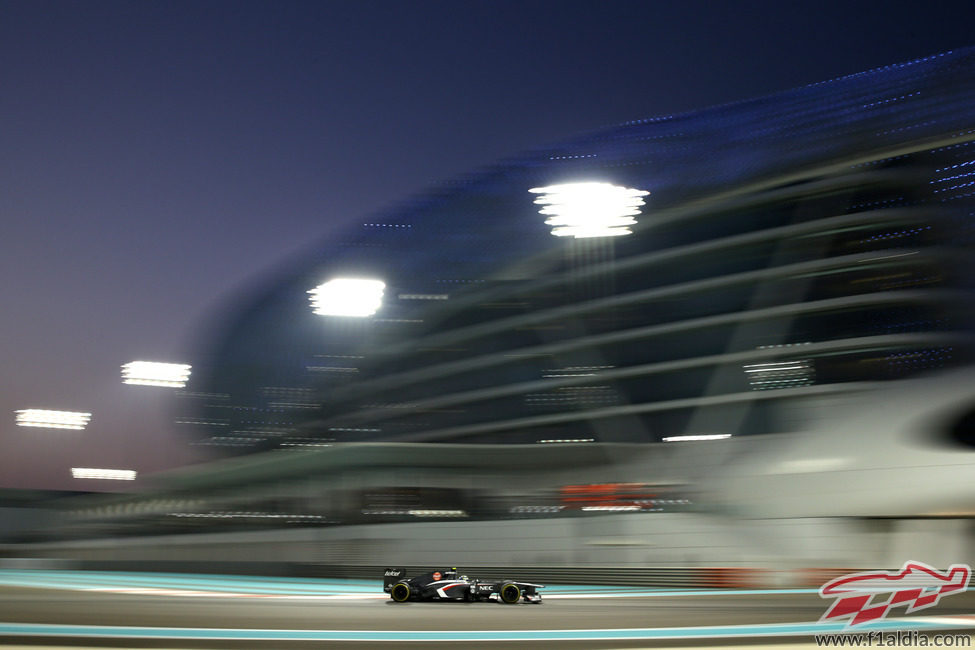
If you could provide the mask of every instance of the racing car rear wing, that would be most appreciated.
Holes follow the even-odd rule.
[[[384,572],[384,591],[389,591],[389,587],[393,584],[400,581],[405,576],[406,570],[405,568],[386,568]]]

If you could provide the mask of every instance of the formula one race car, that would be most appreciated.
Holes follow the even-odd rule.
[[[390,594],[393,601],[402,602],[413,600],[461,600],[470,602],[491,600],[495,598],[506,604],[515,604],[522,599],[528,603],[541,604],[541,595],[536,592],[545,585],[509,580],[488,581],[470,578],[465,575],[459,575],[456,568],[433,570],[412,578],[405,577],[406,569],[386,568],[384,575],[384,591]]]

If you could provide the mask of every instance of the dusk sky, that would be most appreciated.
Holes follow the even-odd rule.
[[[133,469],[144,475],[204,459],[172,423],[170,390],[121,384],[119,366],[132,360],[191,362],[203,333],[232,299],[266,271],[351,221],[404,201],[410,195],[508,156],[616,123],[728,103],[973,44],[971,1],[568,1],[499,0],[409,1],[131,2],[0,0],[0,268],[3,290],[0,311],[0,488],[115,489],[133,487],[71,478],[70,467]],[[14,411],[29,407],[93,412],[84,432],[15,427]]]

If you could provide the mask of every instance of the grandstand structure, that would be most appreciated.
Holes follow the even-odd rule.
[[[565,440],[651,444],[674,436],[779,433],[793,401],[874,388],[877,384],[972,360],[969,273],[975,189],[975,53],[962,51],[891,66],[766,97],[691,113],[628,122],[524,155],[450,183],[314,245],[307,256],[287,261],[274,277],[246,295],[195,367],[180,420],[198,442],[232,454],[334,442],[405,441],[498,444]],[[333,280],[371,281],[380,288],[372,311],[357,316],[313,310],[309,293]],[[622,227],[589,233],[555,225],[560,209],[597,223],[612,217],[614,193],[586,197],[585,187],[611,187],[634,194]],[[549,217],[538,211],[549,187]],[[558,195],[568,185],[583,190]]]

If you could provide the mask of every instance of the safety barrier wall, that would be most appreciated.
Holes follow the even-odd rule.
[[[493,580],[514,579],[541,583],[640,586],[652,587],[741,589],[779,587],[818,587],[831,578],[855,571],[849,568],[831,568],[823,567],[781,571],[750,567],[539,567],[535,566],[515,567],[480,566],[472,567],[461,567],[464,573],[473,577]],[[373,566],[336,566],[320,565],[306,568],[321,577],[367,579],[381,576],[385,567]],[[430,566],[405,567],[408,575],[430,571]]]
[[[799,570],[781,571],[749,567],[593,567],[484,566],[457,567],[468,576],[489,580],[515,579],[553,585],[609,585],[681,589],[750,589],[784,587],[817,587],[833,577],[853,572],[852,568],[811,568]],[[335,565],[274,562],[211,562],[159,561],[151,563],[128,561],[96,560],[79,561],[32,558],[0,558],[0,569],[127,571],[280,576],[381,581],[385,565]],[[436,566],[405,566],[406,575],[419,575]]]
[[[221,566],[274,564],[333,568],[315,570],[342,577],[341,571],[360,573],[355,567],[451,565],[461,567],[541,567],[573,569],[577,575],[610,567],[636,571],[652,568],[708,567],[714,572],[710,584],[742,584],[755,579],[734,574],[734,569],[767,570],[774,581],[780,573],[809,567],[898,566],[908,559],[925,561],[934,566],[973,560],[965,553],[971,527],[960,522],[930,520],[915,524],[890,520],[814,519],[743,520],[695,513],[637,513],[584,518],[392,524],[147,537],[119,537],[33,544],[9,545],[0,549],[0,557],[62,558],[76,561],[171,565]],[[937,546],[927,543],[934,534],[943,540]]]

